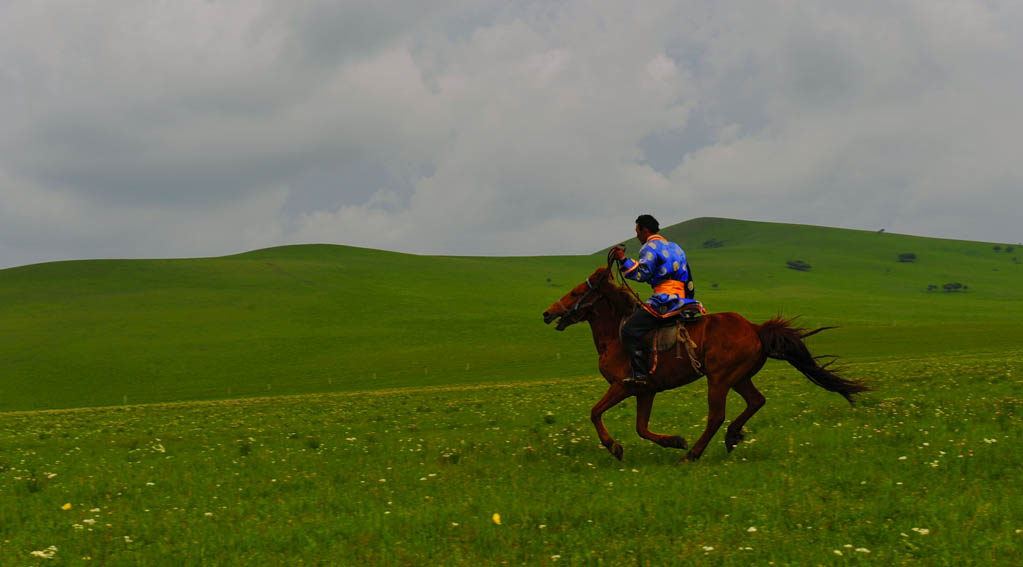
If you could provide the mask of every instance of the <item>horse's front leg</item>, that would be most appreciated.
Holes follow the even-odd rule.
[[[591,420],[595,426],[602,445],[606,448],[620,461],[623,457],[623,447],[611,437],[603,423],[602,418],[603,413],[629,396],[624,386],[621,382],[615,381],[604,395],[591,410]]]
[[[682,436],[670,436],[651,432],[648,426],[654,397],[655,393],[646,393],[648,394],[637,395],[637,413],[636,428],[637,432],[642,438],[647,439],[661,446],[670,448],[683,449],[687,449],[687,442]]]

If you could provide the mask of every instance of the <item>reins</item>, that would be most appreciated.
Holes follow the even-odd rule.
[[[634,298],[637,303],[642,303],[640,296],[632,289],[627,280],[622,273],[622,263],[615,255],[615,250],[620,247],[624,250],[624,244],[620,244],[608,251],[607,260],[607,266],[612,275],[612,279],[616,285],[626,290]]]

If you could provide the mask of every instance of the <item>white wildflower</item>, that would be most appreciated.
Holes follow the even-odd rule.
[[[51,545],[44,550],[32,551],[31,554],[33,556],[48,559],[52,559],[58,550],[56,546]]]

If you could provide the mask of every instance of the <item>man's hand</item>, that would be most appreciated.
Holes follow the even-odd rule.
[[[626,258],[625,249],[624,245],[621,244],[614,247],[613,251],[613,257],[619,262],[623,262]]]

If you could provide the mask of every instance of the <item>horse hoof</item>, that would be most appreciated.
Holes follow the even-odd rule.
[[[620,461],[623,459],[623,447],[617,442],[609,449],[613,456]]]
[[[680,465],[685,463],[694,462],[700,457],[691,452],[690,451],[675,464]]]
[[[742,433],[738,433],[733,435],[731,434],[726,435],[725,441],[726,449],[729,453],[744,439],[744,435]]]
[[[683,437],[679,436],[673,436],[665,439],[664,446],[668,448],[681,449],[683,450],[688,448],[687,442]]]

